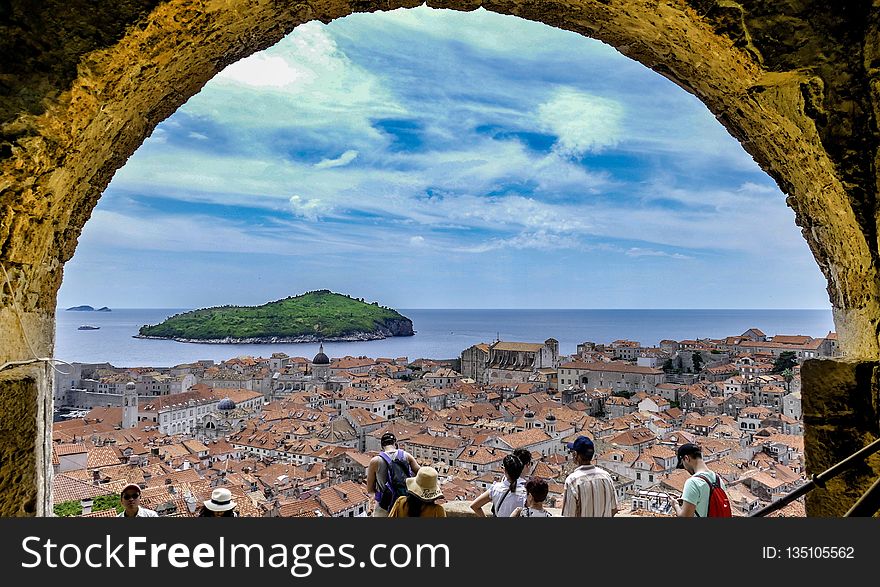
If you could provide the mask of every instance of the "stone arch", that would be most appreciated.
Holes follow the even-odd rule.
[[[431,0],[429,7],[471,10],[480,6],[495,12],[518,16],[602,40],[697,95],[782,189],[826,279],[842,349],[851,356],[875,359],[880,356],[875,174],[877,85],[878,17],[867,2],[856,8],[829,8],[823,2],[804,0],[787,3],[783,14],[773,2],[734,3],[708,0],[624,0],[604,1],[560,0],[550,5],[536,0]],[[4,285],[0,299],[0,362],[52,355],[56,296],[65,262],[73,256],[79,234],[111,177],[156,127],[225,66],[275,43],[301,23],[316,19],[325,22],[353,13],[417,6],[420,0],[343,2],[332,0],[283,6],[274,0],[232,0],[196,3],[191,0],[144,0],[79,19],[71,27],[96,28],[101,34],[79,31],[37,43],[13,14],[9,37],[27,47],[62,45],[48,57],[35,48],[24,55],[24,72],[12,81],[16,93],[0,111],[0,248]],[[49,505],[49,475],[44,474],[51,421],[51,372],[44,362],[0,372],[0,407],[37,427],[16,429],[17,438],[0,448],[23,461],[34,461],[21,475],[34,481],[6,494],[18,471],[0,477],[0,514],[46,513]],[[57,58],[63,71],[41,80],[37,64],[27,71],[28,56],[37,61]]]

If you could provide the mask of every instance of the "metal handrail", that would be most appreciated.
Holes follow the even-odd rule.
[[[826,470],[814,476],[805,484],[776,501],[753,513],[748,517],[762,517],[780,509],[804,495],[817,487],[824,488],[826,482],[875,453],[880,452],[880,439],[878,439]],[[874,484],[847,513],[846,516],[865,515],[872,515],[877,510],[876,506],[870,514],[864,514],[880,497],[880,479]],[[863,513],[851,513],[855,510]]]
[[[872,517],[880,508],[880,477],[875,482],[859,499],[847,512],[844,517]]]

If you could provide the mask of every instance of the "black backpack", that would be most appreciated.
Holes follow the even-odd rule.
[[[407,494],[406,479],[413,476],[410,466],[403,450],[398,449],[397,453],[393,459],[385,452],[380,452],[380,457],[386,462],[386,481],[378,493],[378,506],[385,510],[390,510],[397,498]]]

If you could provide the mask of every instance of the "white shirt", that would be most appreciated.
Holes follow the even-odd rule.
[[[509,487],[509,483],[506,478],[501,481],[494,483],[490,488],[489,493],[491,501],[495,507],[495,517],[510,517],[511,513],[516,509],[524,506],[526,497],[525,486],[521,479],[517,484],[515,491],[511,491],[504,497]]]
[[[154,510],[148,509],[142,506],[138,506],[138,511],[135,517],[158,517],[158,514]],[[125,512],[124,510],[118,514],[117,513],[117,517],[125,517]]]

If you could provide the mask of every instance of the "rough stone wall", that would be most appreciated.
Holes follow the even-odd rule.
[[[806,465],[811,474],[817,474],[828,469],[880,437],[880,361],[808,360],[803,364],[802,375],[811,384],[809,393],[803,393],[802,409],[805,426],[805,446],[815,448],[806,452]],[[861,462],[828,482],[825,488],[816,489],[807,495],[807,514],[814,517],[843,516],[880,475],[880,453],[876,453],[866,461]]]
[[[18,139],[37,130],[25,125],[6,124],[15,121],[22,111],[35,116],[45,112],[47,104],[68,88],[77,76],[79,60],[86,53],[109,46],[121,39],[133,22],[147,15],[161,0],[116,0],[111,13],[97,11],[95,3],[88,0],[41,0],[39,10],[35,10],[34,2],[26,0],[9,0],[0,7],[0,55],[4,55],[3,76],[0,82],[0,123],[3,127],[0,133],[0,158],[11,156],[12,147]]]
[[[29,378],[18,381],[0,381],[0,516],[6,517],[28,515],[35,515],[37,507],[37,463],[33,456],[36,450],[37,434],[37,385],[34,379]]]
[[[111,177],[154,129],[226,65],[277,42],[299,24],[316,19],[326,22],[348,14],[419,5],[421,1],[319,0],[308,2],[269,0],[128,0],[97,6],[85,0],[40,3],[13,0],[0,8],[0,52],[15,55],[0,76],[0,262],[10,275],[0,294],[0,362],[52,354],[56,296],[65,262],[73,256],[79,234]],[[878,136],[876,122],[880,98],[878,12],[869,0],[829,3],[816,0],[486,0],[431,0],[428,5],[469,11],[479,6],[598,38],[670,79],[701,99],[784,191],[821,270],[825,275],[843,350],[852,357],[880,358],[880,285],[878,281],[877,178]],[[51,389],[51,377],[37,370],[38,405],[44,405],[43,389]],[[31,373],[3,374],[14,388]],[[32,400],[22,394],[20,410]]]

